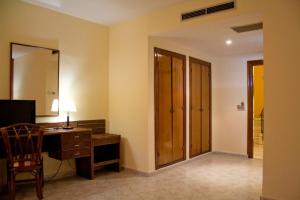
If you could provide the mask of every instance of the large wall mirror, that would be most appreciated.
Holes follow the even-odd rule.
[[[52,112],[51,108],[53,100],[59,98],[59,50],[15,43],[11,43],[11,56],[10,60],[11,64],[11,80],[10,95],[11,99],[22,100],[36,100],[36,114],[38,117],[45,116],[57,116],[59,112]]]

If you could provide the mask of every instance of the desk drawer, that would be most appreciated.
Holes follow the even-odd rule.
[[[85,132],[81,133],[67,133],[62,135],[62,151],[66,151],[74,149],[90,148],[91,144],[91,134],[88,132]]]
[[[91,156],[91,150],[90,148],[87,148],[83,149],[76,149],[64,151],[62,153],[62,158],[63,160],[68,159],[76,158],[85,157]]]
[[[87,132],[88,133],[74,134],[74,147],[77,148],[86,147],[90,147],[91,145],[91,134]]]

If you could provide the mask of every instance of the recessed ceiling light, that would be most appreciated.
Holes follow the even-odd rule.
[[[232,40],[226,40],[226,44],[229,45],[231,45],[232,44]]]

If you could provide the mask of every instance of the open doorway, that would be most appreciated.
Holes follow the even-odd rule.
[[[264,135],[263,137],[264,131],[264,66],[262,60],[256,60],[252,61],[248,61],[247,65],[248,71],[247,69],[248,77],[248,149],[248,157],[251,158],[263,159],[263,147]]]

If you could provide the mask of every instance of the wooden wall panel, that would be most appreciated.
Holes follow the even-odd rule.
[[[203,153],[211,151],[211,90],[211,79],[210,75],[211,71],[211,67],[210,63],[194,58],[190,57],[189,62],[190,60],[190,157],[194,157]]]
[[[210,149],[210,80],[209,67],[204,65],[202,65],[202,149],[201,153],[204,153],[209,151]]]
[[[186,138],[185,125],[185,84],[185,56],[183,55],[157,48],[155,48],[155,89],[155,157],[156,169],[178,162],[185,159],[185,136]]]
[[[161,55],[158,58],[158,82],[159,86],[158,101],[158,125],[159,139],[158,137],[159,143],[159,165],[163,165],[168,163],[172,161],[173,159],[172,125],[172,115],[171,111],[172,107],[172,90],[171,86],[172,82],[171,71],[171,56]]]
[[[201,147],[202,141],[201,133],[202,129],[201,124],[202,119],[201,118],[201,103],[202,105],[201,98],[201,68],[200,64],[196,63],[191,63],[191,69],[190,80],[191,78],[190,87],[191,103],[190,108],[191,116],[190,121],[191,121],[190,125],[191,133],[190,135],[191,155],[196,155],[201,153]]]
[[[172,60],[172,80],[173,102],[173,160],[179,160],[183,158],[184,132],[184,115],[183,111],[184,105],[184,83],[183,70],[184,72],[183,64],[183,60],[175,57],[173,57]]]

